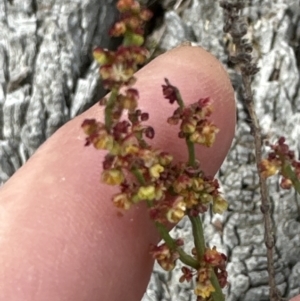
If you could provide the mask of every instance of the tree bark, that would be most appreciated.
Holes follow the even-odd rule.
[[[116,20],[117,12],[115,6],[116,0],[99,1],[95,0],[69,1],[17,0],[12,1],[0,0],[0,142],[0,183],[5,181],[34,153],[37,148],[61,126],[71,118],[79,114],[96,102],[104,92],[97,77],[97,65],[92,61],[91,51],[94,46],[112,48],[116,46],[117,40],[113,40],[108,37],[107,33],[111,25]]]

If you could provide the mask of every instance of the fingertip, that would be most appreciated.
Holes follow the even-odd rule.
[[[1,282],[22,283],[25,291],[31,285],[31,294],[35,293],[33,285],[39,285],[37,296],[43,297],[47,291],[49,298],[58,299],[63,295],[67,297],[63,300],[98,300],[100,292],[105,300],[118,300],[122,295],[133,301],[140,298],[150,276],[152,260],[148,254],[148,244],[158,238],[144,207],[125,214],[124,218],[118,218],[110,200],[116,190],[109,188],[100,182],[101,164],[104,154],[92,148],[84,148],[84,135],[80,126],[85,118],[103,119],[103,109],[97,104],[85,113],[71,121],[54,134],[37,152],[31,160],[9,181],[4,192],[5,198],[12,204],[6,212],[6,220],[11,228],[11,235],[2,247],[1,256],[13,265],[3,270]],[[235,121],[235,108],[233,91],[227,75],[221,64],[210,54],[201,48],[184,46],[172,50],[158,57],[137,73],[138,80],[136,86],[140,94],[141,109],[151,114],[147,123],[154,126],[156,133],[153,143],[154,147],[169,151],[179,160],[186,161],[187,151],[184,142],[177,137],[178,128],[169,126],[165,121],[175,110],[163,97],[161,89],[165,77],[178,87],[186,103],[196,102],[199,98],[210,97],[214,106],[213,121],[220,129],[215,145],[211,148],[198,148],[198,156],[204,170],[209,174],[214,174],[220,166],[230,146],[234,131]],[[35,283],[28,284],[26,273],[32,264],[40,275]],[[12,258],[9,249],[17,249],[21,242],[25,261],[22,257]],[[13,269],[20,271],[21,279],[17,280],[12,273]],[[11,296],[11,289],[7,286],[4,296]],[[113,278],[115,272],[119,276]],[[127,290],[136,286],[139,288]],[[36,253],[40,259],[36,260]]]

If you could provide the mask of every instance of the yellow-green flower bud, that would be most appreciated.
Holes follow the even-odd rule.
[[[118,169],[111,169],[109,170],[104,170],[102,174],[102,181],[107,184],[110,185],[120,185],[124,180],[124,176],[122,171]]]
[[[138,191],[138,198],[142,200],[148,200],[150,201],[155,199],[155,187],[152,185],[148,185],[150,186],[141,186]]]

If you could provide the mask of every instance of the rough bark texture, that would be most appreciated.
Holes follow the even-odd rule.
[[[67,121],[95,103],[103,92],[97,77],[97,66],[92,62],[90,54],[92,46],[114,47],[116,42],[109,39],[106,34],[117,13],[114,8],[115,0],[16,0],[12,1],[0,0],[0,183],[6,181],[51,134]],[[241,79],[237,72],[228,66],[227,57],[231,42],[222,32],[223,21],[222,11],[217,1],[205,0],[161,1],[168,10],[165,15],[164,26],[158,31],[156,36],[163,34],[160,43],[162,49],[169,49],[186,40],[192,41],[208,50],[222,61],[228,69],[237,92],[238,122],[236,137],[231,151],[219,174],[225,194],[230,204],[229,211],[225,216],[205,216],[206,235],[210,245],[216,245],[229,255],[228,269],[230,285],[227,290],[228,300],[259,301],[268,300],[268,278],[266,266],[266,252],[263,242],[264,236],[258,184],[253,155],[253,145],[247,113],[239,99]],[[285,134],[291,146],[298,151],[300,146],[300,90],[299,72],[300,58],[299,45],[300,11],[298,1],[284,0],[253,0],[250,7],[244,10],[250,24],[249,36],[255,45],[255,55],[261,69],[254,81],[256,107],[264,133],[268,138]],[[279,190],[277,179],[270,179],[270,193],[273,204],[273,215],[276,225],[274,232],[276,236],[276,276],[279,287],[285,298],[299,294],[300,261],[300,223],[299,200],[293,192]],[[178,285],[179,268],[169,275],[155,267],[144,301],[161,301],[172,300],[180,301],[195,300],[190,284]],[[186,239],[187,247],[191,246],[192,237],[188,221],[182,221],[173,234]]]
[[[115,0],[100,1],[96,0],[51,1],[39,0],[15,0],[10,2],[6,0],[0,0],[0,140],[0,183],[6,181],[34,152],[38,147],[62,125],[71,118],[79,114],[98,100],[103,90],[99,84],[96,64],[92,63],[91,50],[92,46],[113,47],[116,42],[111,40],[106,33],[116,18]]]

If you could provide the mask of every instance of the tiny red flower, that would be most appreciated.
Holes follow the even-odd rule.
[[[136,12],[136,13],[140,11],[140,3],[139,5],[138,1],[132,0],[119,0],[117,4],[117,9],[121,12],[131,11]]]
[[[161,266],[164,270],[169,271],[173,270],[175,266],[175,262],[179,257],[178,253],[176,251],[172,251],[165,243],[159,246],[151,245],[150,248],[150,253],[157,261]]]
[[[163,93],[164,97],[169,100],[170,103],[172,104],[177,101],[177,88],[171,85],[167,78],[166,80],[165,78],[166,85],[162,85]]]
[[[215,272],[218,279],[219,285],[220,283],[221,288],[224,288],[228,283],[227,279],[228,275],[227,271],[224,269],[215,269]]]
[[[148,9],[142,9],[139,15],[142,20],[146,22],[150,20],[153,16],[153,13]]]
[[[185,281],[190,282],[192,279],[194,275],[191,269],[188,268],[184,266],[184,267],[181,268],[181,270],[183,274],[179,279],[180,284],[181,283]]]
[[[204,261],[214,267],[225,267],[225,263],[227,259],[226,255],[217,251],[215,246],[211,249],[207,248],[204,255]]]
[[[122,35],[124,35],[124,32],[125,34],[127,28],[125,22],[123,21],[118,21],[120,22],[116,22],[110,30],[109,33],[109,35],[114,37],[118,37]]]

